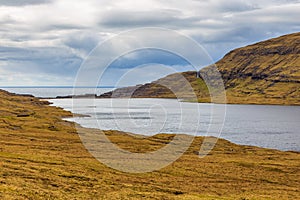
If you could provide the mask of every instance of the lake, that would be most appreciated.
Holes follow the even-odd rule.
[[[46,98],[54,98],[58,96],[65,96],[74,94],[73,87],[0,87],[0,89],[2,89],[13,93],[22,94],[29,94],[33,95],[37,97]],[[80,95],[89,94],[95,94],[99,95],[109,91],[113,90],[113,88],[76,88],[76,94]]]
[[[84,99],[76,100],[72,108],[72,99],[51,99],[54,105],[79,114],[89,115],[92,117],[79,117],[68,119],[68,120],[77,122],[84,127],[97,128],[104,130],[117,130],[130,132],[149,136],[158,133],[182,133],[201,136],[210,135],[216,136],[217,133],[207,132],[210,126],[218,125],[219,127],[223,125],[223,129],[220,137],[238,144],[252,145],[257,146],[282,150],[287,150],[300,151],[300,114],[300,106],[294,106],[251,105],[226,105],[226,115],[224,125],[221,117],[212,123],[212,108],[214,108],[214,104],[194,103],[180,102],[176,100],[168,99],[99,99],[92,100]]]

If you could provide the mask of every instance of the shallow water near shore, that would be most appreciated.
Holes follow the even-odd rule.
[[[72,108],[72,99],[50,99],[54,106],[58,106],[70,111],[80,114],[92,116],[90,117],[77,117],[66,120],[75,121],[84,127],[93,128],[98,128],[104,130],[115,130],[126,131],[149,136],[158,133],[182,133],[200,136],[215,135],[206,132],[211,124],[211,110],[214,104],[201,104],[182,102],[170,99],[95,99],[91,105],[91,100],[81,99],[76,101],[76,105]],[[300,106],[294,106],[251,105],[226,105],[226,117],[223,125],[223,130],[220,137],[238,144],[249,145],[282,150],[287,150],[300,151],[300,122]],[[197,105],[200,112],[195,112],[195,105]],[[196,118],[199,123],[194,123]]]

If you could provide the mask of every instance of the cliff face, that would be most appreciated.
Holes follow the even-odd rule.
[[[227,103],[274,104],[285,104],[300,105],[300,33],[294,33],[254,44],[231,51],[220,60],[216,64],[222,76],[226,90],[227,98]],[[186,87],[181,87],[178,78],[181,74],[173,74],[148,84],[125,88],[118,89],[100,96],[101,97],[150,97],[175,98],[174,91],[181,96],[185,96]],[[203,80],[196,78],[196,72],[184,72],[182,74],[190,83],[198,97],[198,102],[210,102],[209,93]],[[208,66],[202,70],[202,73],[209,74],[211,68]],[[167,88],[162,85],[169,85]]]

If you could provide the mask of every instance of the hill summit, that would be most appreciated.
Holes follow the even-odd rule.
[[[233,50],[226,54],[222,59],[215,63],[223,79],[227,98],[227,103],[248,104],[279,104],[300,105],[300,33],[294,33],[254,44]],[[176,91],[177,94],[184,94],[186,89],[182,87],[178,78],[182,75],[189,81],[194,90],[199,102],[210,102],[210,96],[206,85],[201,77],[197,78],[195,70],[187,72],[172,74],[153,82],[142,85],[117,89],[112,92],[105,93],[99,98],[111,97],[120,98],[124,97],[143,98],[176,98],[173,92]],[[209,73],[211,65],[202,69],[200,73]],[[163,85],[172,85],[168,88],[164,87]]]

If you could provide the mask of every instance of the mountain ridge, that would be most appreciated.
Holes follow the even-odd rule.
[[[227,103],[246,104],[267,104],[300,105],[300,32],[274,38],[232,50],[226,54],[223,58],[215,63],[223,79],[227,98]],[[177,97],[173,94],[174,90],[176,94],[185,97],[185,87],[181,88],[177,80],[182,74],[193,88],[199,102],[211,102],[210,95],[203,78],[197,79],[196,72],[189,71],[180,73],[172,74],[152,82],[141,85],[116,89],[116,90],[100,95],[99,98],[126,98],[130,97],[137,98],[175,98]],[[205,74],[210,77],[211,66],[201,69],[201,75]],[[163,87],[165,85],[171,86],[169,88]]]

